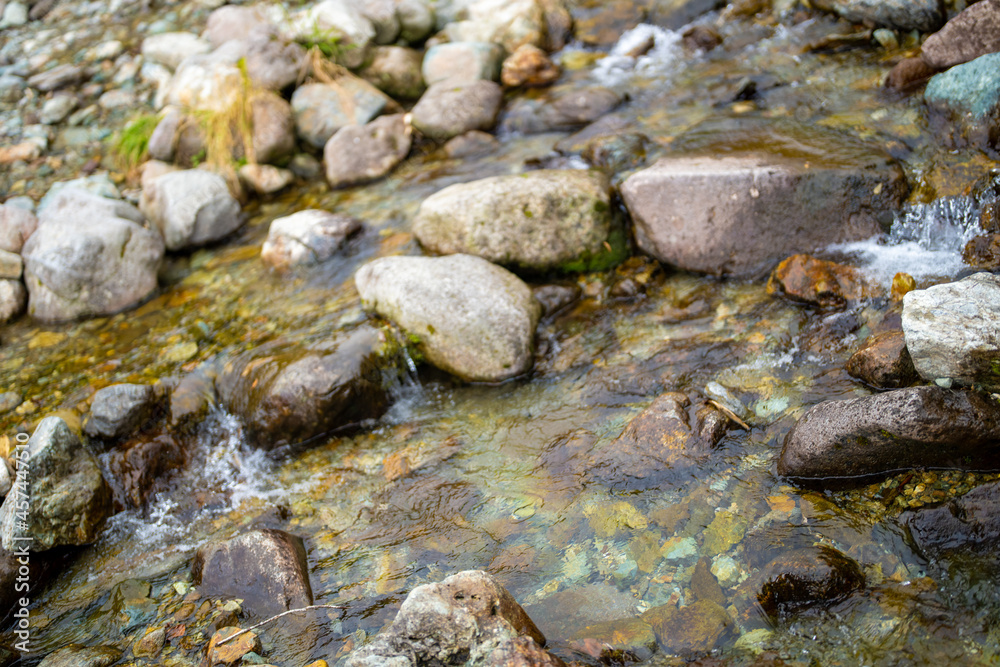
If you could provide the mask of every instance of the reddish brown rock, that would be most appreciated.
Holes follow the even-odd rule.
[[[799,254],[782,261],[772,273],[766,287],[769,294],[783,296],[794,301],[825,307],[842,307],[849,301],[854,301],[866,296],[869,291],[859,271],[853,267],[818,259],[808,255]]]
[[[566,662],[541,647],[530,637],[518,637],[501,643],[490,655],[485,663],[486,667],[566,667]]]
[[[850,357],[845,367],[850,375],[876,388],[887,389],[899,388],[911,385],[919,379],[905,344],[904,333],[900,330],[875,334],[867,339],[862,347]]]
[[[690,50],[697,50],[710,51],[723,42],[723,37],[714,29],[708,26],[699,26],[690,26],[682,35],[684,47]]]
[[[963,260],[972,267],[991,271],[1000,270],[1000,234],[989,234],[975,237],[968,242],[963,250]]]
[[[521,46],[512,54],[504,60],[501,72],[501,82],[506,88],[524,87],[541,87],[549,85],[556,81],[560,74],[560,69],[541,48],[528,44]]]
[[[778,556],[763,571],[757,600],[766,613],[775,617],[781,612],[811,605],[820,602],[836,600],[864,587],[865,577],[858,564],[846,555],[830,547],[822,546],[814,548],[801,549]]]
[[[971,5],[949,21],[937,32],[929,36],[921,47],[921,58],[928,66],[939,69],[944,69],[973,60],[983,55],[1000,51],[1000,0],[983,0]]]
[[[234,665],[245,655],[252,652],[258,652],[262,649],[261,641],[254,632],[246,632],[232,639],[228,639],[242,631],[237,627],[227,627],[221,629],[213,635],[210,641],[207,653],[208,662],[209,666],[222,665]]]
[[[716,603],[709,600],[698,600],[692,604],[679,608],[669,604],[651,609],[642,615],[642,619],[652,626],[658,642],[665,652],[682,654],[711,651],[732,626],[733,622],[726,610]]]
[[[908,92],[925,82],[939,70],[932,67],[919,57],[905,58],[891,69],[885,81],[885,87],[895,91]]]
[[[163,435],[150,439],[126,443],[110,453],[106,463],[123,497],[117,500],[130,507],[143,507],[155,487],[157,481],[166,474],[182,465],[184,461],[183,452],[175,440],[169,435]]]

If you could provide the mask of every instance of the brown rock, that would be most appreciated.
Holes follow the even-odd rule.
[[[1000,482],[994,481],[977,487],[968,493],[937,507],[920,509],[903,515],[901,519],[919,549],[930,559],[951,552],[995,553],[996,538],[1000,531]]]
[[[894,66],[885,79],[885,87],[895,91],[908,92],[925,82],[939,70],[932,67],[919,57],[910,57],[902,60]]]
[[[984,231],[989,232],[1000,233],[1000,201],[994,201],[984,205],[980,219],[980,226]]]
[[[610,646],[614,649],[633,651],[655,650],[657,643],[655,634],[652,627],[642,618],[634,617],[624,619],[602,622],[587,626],[576,634],[575,638],[581,640],[595,640],[600,647]]]
[[[165,629],[161,627],[149,628],[143,635],[134,642],[132,650],[133,656],[154,658],[159,655],[165,641]]]
[[[123,504],[136,508],[144,506],[159,479],[169,472],[181,466],[185,459],[183,452],[175,440],[170,435],[163,435],[150,439],[142,439],[121,445],[109,454],[106,463],[124,498]]]
[[[893,389],[908,386],[916,382],[919,378],[906,347],[903,331],[897,330],[876,334],[867,339],[862,347],[849,358],[846,367],[847,372],[852,376],[874,387],[882,389]]]
[[[698,26],[692,26],[685,30],[682,36],[684,46],[689,50],[697,50],[710,51],[723,42],[723,37],[714,29],[708,26]]]
[[[501,82],[505,87],[512,88],[523,86],[530,87],[541,87],[549,85],[556,81],[560,74],[560,69],[548,56],[542,49],[530,44],[526,44],[521,46],[512,54],[505,59],[502,65],[501,76]]]
[[[840,551],[826,546],[820,546],[815,548],[801,549],[778,556],[762,572],[758,600],[765,612],[772,616],[777,616],[779,612],[808,606],[815,603],[836,600],[864,587],[865,578],[858,564]]]
[[[336,188],[372,181],[386,175],[408,155],[412,142],[412,130],[403,113],[389,116],[382,116],[364,125],[349,125],[338,130],[327,142],[324,149],[324,160],[326,164],[326,177],[331,187]]]
[[[255,161],[264,164],[273,164],[293,154],[295,150],[295,133],[294,118],[290,104],[277,95],[260,93],[251,100],[251,140],[253,144]]]
[[[0,250],[16,253],[21,253],[24,244],[37,227],[38,222],[36,216],[29,211],[12,206],[0,205]]]
[[[711,560],[703,555],[696,564],[690,584],[691,591],[698,600],[707,600],[715,603],[721,606],[725,606],[727,601],[725,594],[711,570]]]
[[[947,22],[941,29],[927,38],[921,47],[921,58],[931,68],[944,69],[973,60],[983,55],[1000,51],[1000,0],[983,0],[973,4]]]
[[[1000,270],[1000,234],[977,235],[968,242],[963,250],[963,260],[972,267],[992,271]]]
[[[818,259],[808,255],[799,254],[782,261],[771,274],[767,287],[768,294],[783,296],[795,301],[826,307],[842,307],[849,301],[854,301],[868,295],[863,276],[853,267]]]
[[[41,156],[41,148],[35,143],[31,141],[26,141],[18,144],[0,147],[0,164],[9,164],[20,161],[31,161]]]
[[[447,156],[451,159],[483,156],[495,152],[499,146],[499,141],[491,134],[477,130],[473,130],[455,137],[446,142],[442,149]]]
[[[916,289],[916,280],[910,275],[903,272],[899,272],[894,275],[891,287],[891,300],[894,302],[900,302],[907,293]]]
[[[208,662],[209,666],[222,665],[234,665],[245,655],[251,652],[259,652],[262,647],[260,639],[254,632],[246,632],[229,641],[224,641],[242,630],[237,627],[227,627],[221,629],[213,635],[210,641],[207,653]]]
[[[488,657],[483,666],[487,667],[566,667],[566,663],[540,646],[530,637],[523,636],[502,642]]]
[[[711,651],[733,625],[732,619],[723,607],[709,600],[699,600],[690,605],[679,608],[669,604],[651,609],[642,615],[642,619],[650,624],[662,649],[668,653],[678,653],[682,654]]]

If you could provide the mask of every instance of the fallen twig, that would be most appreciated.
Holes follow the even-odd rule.
[[[344,607],[340,605],[312,605],[304,607],[285,611],[262,621],[245,629],[239,631],[219,641],[215,646],[220,646],[229,642],[237,637],[261,627],[281,617],[295,613],[300,612],[317,609],[343,609]]]

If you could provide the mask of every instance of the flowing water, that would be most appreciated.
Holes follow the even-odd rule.
[[[163,480],[148,506],[115,515],[96,545],[82,550],[32,606],[35,652],[24,664],[66,644],[127,646],[149,625],[171,628],[162,665],[197,665],[222,602],[190,594],[190,559],[198,545],[254,525],[281,528],[305,537],[316,602],[342,608],[314,611],[304,625],[278,622],[261,630],[267,662],[292,667],[344,655],[390,622],[408,590],[466,568],[486,569],[499,577],[560,651],[593,624],[632,617],[661,604],[690,602],[695,565],[706,564],[719,582],[735,621],[714,649],[735,664],[749,664],[762,649],[803,664],[990,664],[998,658],[1000,605],[993,564],[980,561],[928,562],[915,552],[897,518],[904,508],[943,499],[991,476],[940,471],[903,475],[853,491],[819,493],[790,486],[773,472],[784,436],[806,408],[824,400],[869,394],[842,369],[856,344],[898,311],[881,297],[834,312],[811,309],[768,296],[763,281],[725,281],[685,274],[636,257],[610,272],[558,278],[583,290],[579,302],[541,323],[536,367],[530,377],[494,386],[464,385],[425,367],[396,389],[394,408],[374,426],[330,437],[309,450],[270,459],[244,445],[238,420],[214,409],[187,442],[188,464]],[[427,147],[382,183],[331,194],[322,185],[250,207],[248,227],[222,245],[169,259],[160,295],[134,312],[73,324],[44,327],[22,320],[6,328],[0,350],[0,384],[23,393],[28,403],[2,419],[7,434],[56,411],[73,423],[91,393],[106,384],[204,374],[239,351],[276,339],[308,340],[365,319],[350,276],[375,255],[419,252],[408,225],[421,199],[448,184],[517,171],[552,160],[551,146],[566,134],[507,135],[497,155],[450,161]],[[978,157],[939,150],[920,118],[917,101],[887,100],[879,88],[885,54],[872,47],[840,53],[813,52],[803,46],[845,28],[826,18],[812,18],[797,24],[760,25],[739,19],[721,23],[728,49],[691,55],[680,47],[680,34],[642,25],[624,36],[608,57],[577,44],[560,53],[571,86],[601,82],[630,92],[623,116],[665,150],[676,135],[706,118],[787,117],[849,132],[899,151],[920,195],[884,238],[827,249],[864,269],[885,288],[897,270],[912,273],[922,286],[964,273],[960,250],[982,203],[962,195],[964,166]],[[607,444],[664,390],[703,394],[710,383],[751,427],[733,427],[712,454],[647,477],[591,476],[582,464],[587,452]],[[814,543],[834,546],[860,562],[868,581],[866,593],[775,623],[753,605],[753,576],[772,556]],[[341,256],[320,267],[281,277],[265,268],[257,255],[271,219],[308,207],[325,207],[362,218],[368,229]],[[772,91],[750,108],[732,100],[747,76]],[[642,287],[636,297],[614,297],[613,286],[627,277]],[[149,598],[127,597],[128,579],[151,583]],[[656,664],[675,664],[670,656],[639,648],[634,657]],[[634,42],[651,36],[654,48],[638,58],[626,56]],[[920,481],[924,500],[907,492]]]

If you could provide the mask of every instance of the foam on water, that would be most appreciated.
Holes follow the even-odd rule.
[[[669,75],[676,63],[684,57],[681,32],[668,30],[648,24],[640,24],[634,28],[624,32],[609,54],[597,63],[592,74],[593,78],[602,85],[611,86],[628,82],[635,77],[664,77]],[[627,54],[651,39],[654,45],[645,53],[636,57]]]

